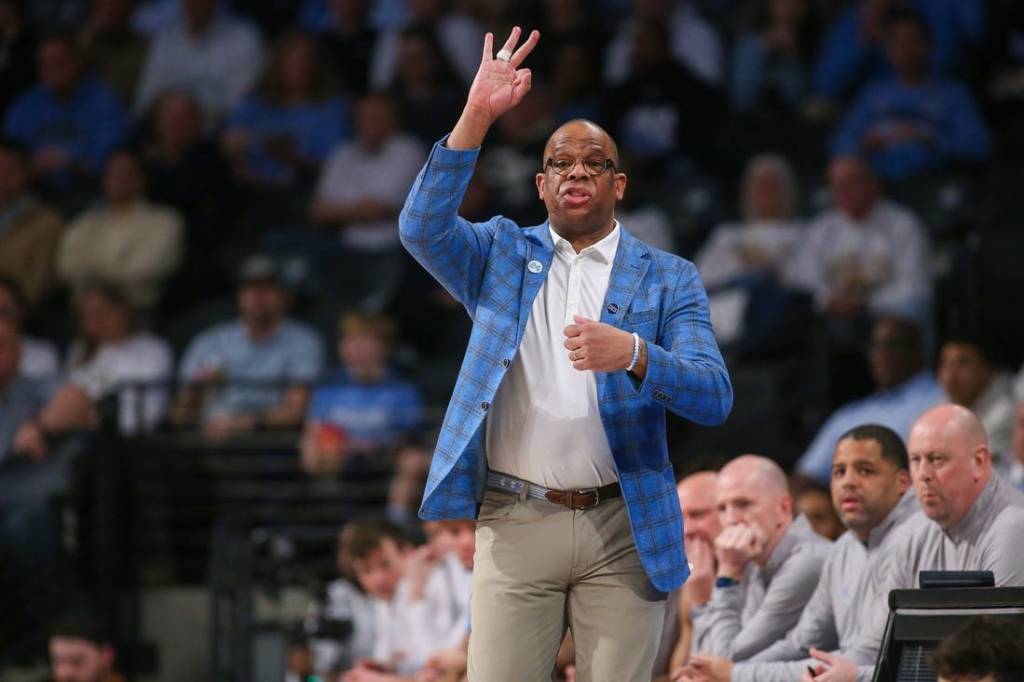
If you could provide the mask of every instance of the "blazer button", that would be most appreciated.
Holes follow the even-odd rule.
[[[480,406],[482,410],[486,412],[489,408],[489,402],[483,401]]]
[[[502,359],[501,363],[504,368],[508,368],[510,366],[511,362],[509,359],[505,358],[506,359]]]

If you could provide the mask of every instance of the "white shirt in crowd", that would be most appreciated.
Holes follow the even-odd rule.
[[[549,226],[554,252],[550,270],[533,303],[520,348],[494,398],[487,422],[487,452],[489,468],[553,489],[573,489],[604,485],[619,479],[598,407],[595,373],[574,369],[564,345],[566,326],[574,324],[574,314],[593,320],[599,319],[620,237],[618,221],[606,237],[578,253]]]
[[[678,3],[669,22],[670,46],[674,57],[697,77],[713,85],[721,84],[724,72],[724,60],[722,46],[715,28],[699,14],[693,2]],[[606,49],[604,78],[607,83],[614,85],[621,83],[630,76],[630,59],[636,25],[634,20],[628,20],[620,23],[621,28]]]
[[[426,158],[426,152],[416,139],[404,133],[392,135],[378,150],[368,151],[356,140],[341,145],[332,152],[325,165],[316,192],[318,201],[331,204],[348,204],[358,201],[373,199],[396,207],[395,217],[384,220],[349,223],[341,234],[341,242],[353,250],[377,252],[397,248],[399,244],[398,211],[404,203],[408,191]]]
[[[143,113],[159,94],[169,89],[182,90],[196,97],[207,115],[215,118],[227,114],[254,85],[263,68],[264,52],[259,32],[247,22],[219,12],[210,22],[205,32],[197,37],[188,31],[183,19],[156,34],[150,48],[138,89],[136,105],[136,113]]]
[[[472,83],[479,65],[483,41],[484,30],[477,21],[466,15],[452,12],[441,17],[437,23],[436,33],[440,45],[459,78],[467,86]],[[408,25],[393,26],[382,32],[376,41],[370,67],[370,83],[373,89],[384,90],[392,86],[397,66],[401,35]]]
[[[118,343],[105,344],[98,348],[91,358],[83,363],[84,348],[81,341],[75,341],[68,352],[67,369],[68,378],[94,401],[104,398],[114,391],[119,391],[118,404],[119,427],[122,433],[132,434],[156,425],[164,415],[168,402],[167,386],[148,388],[121,386],[125,384],[148,382],[166,382],[172,377],[173,355],[170,347],[164,340],[147,333],[138,333]]]
[[[783,275],[797,249],[802,232],[797,223],[773,222],[727,223],[716,226],[694,260],[703,282],[709,293],[709,305],[711,320],[716,336],[721,343],[729,343],[741,337],[745,330],[744,319],[750,296],[748,289],[740,287],[722,289],[735,279],[760,272],[772,272]]]
[[[930,302],[932,285],[929,241],[917,218],[908,209],[885,199],[879,199],[862,222],[855,222],[848,215],[837,209],[827,211],[812,221],[801,239],[802,243],[787,274],[791,285],[810,291],[819,307],[824,307],[836,291],[845,284],[856,288],[865,294],[870,312],[914,314]]]
[[[421,599],[413,600],[410,595],[411,587],[408,580],[403,580],[399,585],[393,598],[389,601],[373,599],[376,636],[373,651],[373,659],[393,666],[399,674],[410,674],[422,667],[430,656],[440,650],[458,645],[469,629],[469,585],[468,572],[451,553],[436,565],[429,577]]]

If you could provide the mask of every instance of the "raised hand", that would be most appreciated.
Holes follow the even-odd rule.
[[[518,104],[530,89],[532,78],[531,69],[519,67],[539,41],[539,31],[533,30],[524,44],[515,49],[521,34],[521,27],[515,26],[498,54],[493,54],[493,33],[486,33],[481,63],[469,91],[465,108],[461,117],[449,137],[448,146],[454,149],[465,149],[479,146],[490,125],[504,113]]]

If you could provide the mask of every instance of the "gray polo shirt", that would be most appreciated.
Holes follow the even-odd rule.
[[[784,637],[797,623],[818,582],[822,568],[832,543],[816,534],[802,515],[797,517],[780,540],[763,569],[751,563],[740,585],[714,589],[709,604],[693,611],[695,651],[704,652],[738,661],[746,660]]]
[[[856,643],[859,629],[870,605],[863,597],[871,570],[879,566],[881,557],[892,551],[892,539],[900,536],[894,531],[910,519],[921,509],[912,491],[907,493],[881,522],[871,530],[865,545],[851,529],[843,534],[832,547],[823,567],[820,579],[797,624],[786,637],[742,663],[733,667],[731,682],[790,682],[800,677],[810,663],[808,651],[811,647],[842,653]]]
[[[870,593],[867,621],[848,657],[862,666],[858,679],[870,679],[871,668],[875,663],[889,613],[887,595],[891,589],[917,589],[920,570],[985,570],[993,572],[996,586],[1024,586],[1024,510],[1021,506],[1021,497],[994,472],[971,509],[961,521],[947,532],[937,523],[926,519],[922,523],[908,524],[898,530],[892,544],[892,551],[888,553]]]

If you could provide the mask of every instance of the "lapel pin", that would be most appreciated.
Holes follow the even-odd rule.
[[[535,274],[539,273],[543,270],[543,266],[541,262],[537,260],[532,260],[528,262],[527,268],[531,273]]]
[[[609,303],[607,306],[607,311],[612,314],[616,314],[619,310],[619,306],[617,304],[613,303]]]

